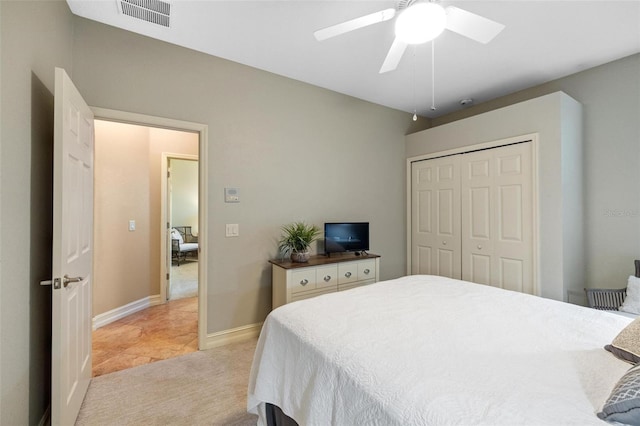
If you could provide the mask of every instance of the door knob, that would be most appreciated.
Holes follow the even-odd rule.
[[[79,282],[83,280],[83,277],[80,276],[76,277],[69,277],[66,273],[63,278],[63,286],[66,288],[70,283]]]
[[[445,245],[448,243],[445,241],[443,241],[442,244]]]
[[[478,245],[477,247],[480,251],[482,249],[482,245]]]

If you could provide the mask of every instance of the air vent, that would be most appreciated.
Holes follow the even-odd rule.
[[[171,5],[169,2],[157,0],[117,0],[120,12],[131,17],[155,24],[166,27],[170,27],[170,13]]]

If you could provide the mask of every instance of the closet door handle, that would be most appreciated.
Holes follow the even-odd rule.
[[[482,245],[478,245],[477,247],[480,251],[482,249]]]
[[[447,241],[443,241],[442,243],[443,245],[447,245]]]

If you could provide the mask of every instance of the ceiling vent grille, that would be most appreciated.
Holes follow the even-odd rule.
[[[169,2],[158,0],[117,0],[119,6],[119,10],[125,15],[148,22],[166,27],[170,27],[170,17],[171,5]]]

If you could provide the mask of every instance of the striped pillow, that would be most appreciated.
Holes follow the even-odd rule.
[[[625,424],[634,425],[640,424],[640,365],[636,365],[625,373],[615,386],[609,397],[606,401],[601,411],[596,414],[599,418],[608,422],[617,422]]]

